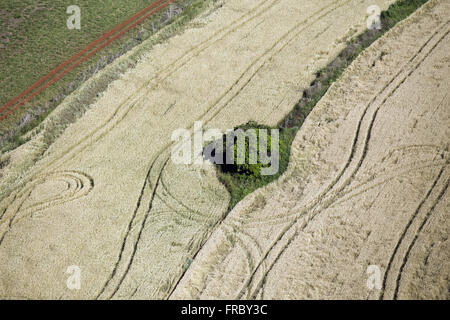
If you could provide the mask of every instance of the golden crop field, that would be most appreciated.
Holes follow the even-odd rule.
[[[448,239],[449,127],[449,2],[445,0],[318,0],[216,0],[209,1],[182,25],[169,24],[82,83],[79,88],[62,100],[37,127],[23,134],[23,144],[0,154],[0,299],[416,299],[448,299],[449,245]],[[225,173],[201,156],[210,136],[195,146],[195,138],[216,129],[219,133],[250,122],[281,130],[282,168],[272,179],[246,179],[246,173]],[[173,134],[181,129],[193,134],[194,145],[187,148],[200,163],[175,164]],[[380,10],[384,27],[373,31],[368,23],[374,6]],[[66,278],[75,269],[82,273],[80,286],[72,290]],[[378,272],[378,280],[370,283],[371,271]],[[98,90],[97,82],[106,80],[104,89]]]

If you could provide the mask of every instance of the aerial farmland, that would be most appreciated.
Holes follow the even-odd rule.
[[[450,1],[444,0],[253,0],[43,1],[4,1],[0,5],[0,235],[0,299],[274,300],[341,299],[360,300],[449,299],[450,251],[450,152]]]

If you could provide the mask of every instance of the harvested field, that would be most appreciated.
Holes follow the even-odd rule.
[[[327,0],[322,1],[290,0],[227,0],[218,8],[194,20],[184,32],[154,47],[138,64],[109,86],[83,116],[69,127],[48,147],[45,128],[51,127],[70,102],[77,101],[76,94],[69,96],[43,124],[44,129],[19,148],[3,156],[1,160],[10,163],[2,169],[0,217],[0,297],[47,298],[268,298],[332,297],[337,295],[355,297],[367,295],[367,288],[354,285],[363,278],[368,260],[391,270],[383,283],[388,298],[412,293],[424,294],[423,283],[416,281],[413,289],[395,290],[397,269],[405,270],[404,275],[414,274],[404,255],[419,254],[413,245],[432,221],[442,229],[430,239],[437,256],[429,256],[429,268],[420,269],[437,283],[434,294],[442,297],[442,281],[427,274],[446,271],[433,263],[446,253],[439,237],[445,234],[445,206],[443,188],[448,180],[445,118],[449,115],[444,94],[448,85],[448,25],[445,20],[449,10],[447,2],[433,0],[417,15],[391,32],[358,60],[315,110],[297,136],[289,170],[280,180],[244,200],[226,218],[229,196],[211,166],[177,166],[170,161],[171,133],[178,128],[192,128],[194,121],[202,120],[205,128],[227,129],[251,120],[270,125],[278,123],[292,108],[317,71],[337,55],[351,36],[366,28],[366,8],[376,3],[383,9],[395,1]],[[77,291],[67,290],[65,270],[73,264],[82,269],[82,287]],[[431,193],[421,206],[410,197],[427,194]],[[384,107],[391,99],[398,107],[387,113]],[[398,169],[414,171],[414,175],[397,174]],[[396,207],[390,220],[382,213]],[[419,77],[416,73],[429,69],[434,73]],[[398,96],[412,99],[414,103],[405,104]],[[426,111],[434,105],[435,119]],[[393,137],[388,129],[398,125]],[[379,162],[386,164],[378,175]],[[445,89],[435,91],[435,82]],[[387,197],[387,201],[374,201],[378,197]],[[338,242],[343,253],[335,248]]]
[[[201,250],[170,298],[218,299],[449,299],[450,248],[449,235],[449,196],[450,168],[449,164],[450,82],[450,20],[450,3],[443,1],[431,1],[412,16],[393,29],[361,55],[346,71],[339,81],[335,83],[309,116],[295,139],[289,169],[281,179],[245,199],[230,213]],[[374,267],[380,269],[379,288],[367,286],[367,281]]]

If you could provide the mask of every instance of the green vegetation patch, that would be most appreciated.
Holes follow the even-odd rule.
[[[249,194],[262,186],[267,184],[275,180],[287,169],[288,165],[291,145],[296,133],[296,128],[276,128],[258,124],[252,121],[242,125],[235,127],[233,131],[226,134],[219,140],[214,141],[205,148],[204,154],[213,154],[216,164],[218,168],[217,172],[219,180],[225,185],[231,196],[229,207],[231,209],[242,199]],[[275,170],[275,174],[265,175],[263,169],[270,171],[271,167]],[[275,137],[272,129],[277,131],[277,137]],[[272,160],[275,156],[277,164]],[[213,152],[209,151],[214,148]]]

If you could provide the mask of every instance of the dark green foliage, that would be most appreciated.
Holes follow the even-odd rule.
[[[397,23],[405,19],[419,7],[426,3],[429,0],[401,0],[391,5],[387,11],[382,12],[381,16],[383,27],[387,30],[393,27]]]
[[[261,168],[268,165],[260,164],[258,159],[258,164],[249,164],[250,139],[246,139],[246,155],[244,164],[226,164],[226,163],[218,165],[218,175],[219,179],[226,187],[231,194],[230,209],[234,207],[241,199],[255,190],[277,179],[288,167],[291,144],[295,136],[296,128],[279,128],[279,171],[274,175],[261,175]],[[259,129],[268,129],[268,138],[271,138],[270,133],[270,129],[276,129],[270,127],[258,124],[254,122],[249,123],[236,127],[235,130],[241,129],[245,131],[249,129],[255,129],[259,139]],[[224,145],[222,150],[226,150],[226,135],[221,142]],[[270,145],[271,139],[268,139],[269,142],[266,150],[273,150]],[[231,146],[236,149],[236,143]],[[234,153],[236,161],[237,153]],[[225,154],[223,158],[225,161]]]
[[[269,166],[270,165],[262,163],[259,156],[260,152],[261,129],[267,132],[267,150],[272,150],[271,145],[271,137],[270,132],[271,128],[268,126],[261,125],[251,121],[244,125],[236,127],[232,133],[228,133],[223,136],[222,145],[215,149],[217,153],[219,153],[223,163],[220,164],[223,172],[239,173],[240,174],[253,175],[259,177],[261,174],[261,168]],[[227,153],[230,158],[227,163]],[[238,144],[239,140],[240,141],[245,143]]]

